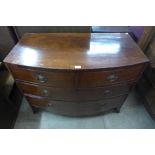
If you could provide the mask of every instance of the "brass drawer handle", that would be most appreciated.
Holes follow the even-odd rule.
[[[52,103],[48,103],[48,107],[50,107],[54,105]]]
[[[105,95],[111,95],[112,93],[112,91],[108,90],[106,90],[102,93]]]
[[[43,95],[45,96],[49,96],[49,93],[47,89],[44,89],[42,92]]]
[[[113,74],[107,77],[107,79],[108,81],[113,82],[117,80],[118,80],[118,76],[114,74]]]
[[[43,83],[47,82],[47,80],[43,75],[39,74],[38,73],[36,78],[39,82]]]
[[[106,106],[106,103],[104,102],[102,103],[100,103],[101,108],[102,107]]]

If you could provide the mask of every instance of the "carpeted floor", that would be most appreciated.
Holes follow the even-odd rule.
[[[143,102],[134,90],[133,93],[132,91],[122,107],[120,113],[111,112],[104,115],[89,117],[79,118],[73,117],[69,117],[58,115],[44,111],[40,111],[39,113],[35,114],[33,114],[26,100],[24,98],[22,105],[14,128],[17,129],[67,129],[65,128],[72,129],[95,129],[93,128],[102,129],[125,129],[132,129],[130,128],[137,129],[150,129],[155,128],[155,123],[149,115],[145,109],[142,103]]]

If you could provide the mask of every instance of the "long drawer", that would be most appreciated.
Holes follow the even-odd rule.
[[[47,97],[56,100],[75,101],[81,101],[96,100],[100,100],[106,98],[110,98],[115,96],[119,96],[123,94],[127,94],[132,86],[132,83],[130,84],[127,83],[119,84],[111,86],[100,87],[90,88],[57,88],[42,86],[26,83],[17,81],[17,83],[18,87],[22,90],[24,94],[30,94],[38,96]]]
[[[31,105],[31,106],[40,108],[44,108],[53,112],[65,115],[76,116],[88,115],[97,114],[101,112],[104,112],[109,110],[112,109],[119,107],[122,105],[127,96],[128,95],[121,95],[123,96],[115,97],[110,99],[106,99],[98,101],[84,102],[68,102],[52,100],[46,99],[48,98],[30,96],[26,96],[26,98]]]
[[[46,71],[35,70],[27,69],[21,67],[15,66],[11,66],[9,67],[13,75],[16,79],[31,82],[36,83],[47,86],[60,87],[74,87],[78,88],[79,87],[101,87],[101,86],[124,82],[138,79],[144,67],[143,65],[136,65],[134,66],[116,69],[113,69],[105,71],[80,71],[76,72],[72,71]]]

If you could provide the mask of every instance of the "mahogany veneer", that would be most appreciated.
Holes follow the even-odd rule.
[[[143,72],[148,60],[140,49],[128,34],[124,33],[91,33],[93,34],[85,33],[47,33],[45,34],[25,34],[16,46],[11,51],[4,61],[6,65],[12,74],[16,81],[17,85],[24,94],[34,111],[38,108],[47,109],[60,114],[72,116],[83,116],[87,115],[98,114],[115,108],[118,111],[128,95],[129,92],[136,83]]]

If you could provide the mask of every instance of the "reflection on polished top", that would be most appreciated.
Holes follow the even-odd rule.
[[[148,60],[141,50],[127,33],[90,33],[92,34],[86,33],[50,33],[30,34],[30,33],[24,35],[17,45],[16,45],[5,59],[4,62],[11,63],[23,66],[27,66],[44,68],[55,69],[71,69],[71,70],[93,69],[112,68],[132,65],[147,62]]]

